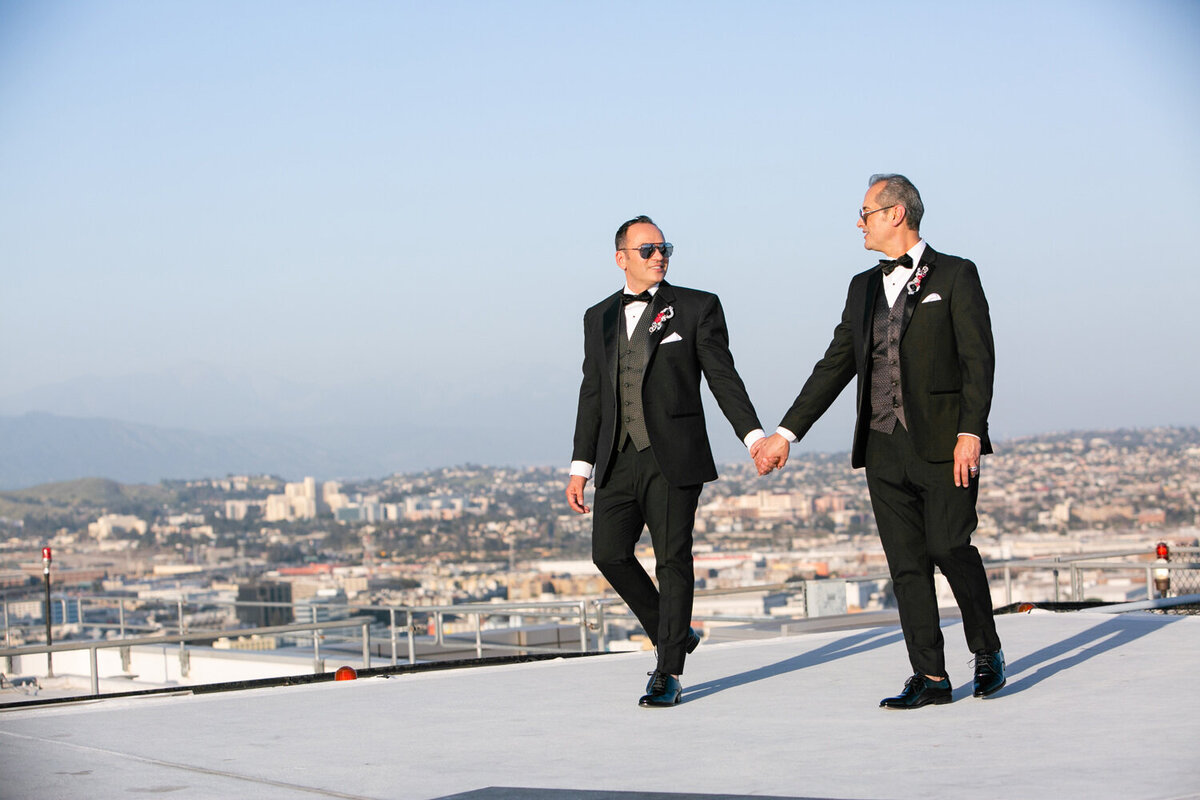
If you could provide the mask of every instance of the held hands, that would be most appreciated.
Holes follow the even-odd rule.
[[[584,504],[584,490],[588,479],[579,475],[571,475],[566,490],[566,497],[571,509],[580,514],[588,513],[591,509]]]
[[[774,469],[781,468],[786,464],[790,450],[790,442],[777,432],[756,442],[751,446],[750,451],[754,460],[760,476],[768,474]]]

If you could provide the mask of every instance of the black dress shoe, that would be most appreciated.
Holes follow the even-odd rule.
[[[981,651],[975,653],[974,668],[974,687],[973,696],[978,697],[986,697],[993,694],[1005,685],[1006,681],[1005,670],[1005,662],[1001,649],[993,652]]]
[[[648,696],[656,693],[655,686],[655,682],[660,674],[665,674],[669,675],[670,673],[661,672],[657,670],[645,673],[649,676],[649,678],[645,688],[645,694]]]
[[[941,704],[950,703],[952,699],[952,687],[947,677],[935,682],[922,674],[918,673],[908,679],[901,694],[881,700],[880,707],[896,709],[911,709],[930,704]]]
[[[638,700],[641,707],[670,707],[678,704],[681,700],[682,688],[677,678],[663,672],[654,671],[646,694]]]

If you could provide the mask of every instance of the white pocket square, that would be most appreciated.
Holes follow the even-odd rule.
[[[936,292],[929,295],[922,300],[921,303],[926,303],[938,301],[942,300],[942,297]]]
[[[673,332],[662,340],[660,344],[665,344],[680,341],[682,341],[682,337],[676,332]]]

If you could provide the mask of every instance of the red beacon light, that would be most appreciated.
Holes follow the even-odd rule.
[[[1153,579],[1155,587],[1160,597],[1166,597],[1170,587],[1170,570],[1166,567],[1161,567],[1153,570]],[[1169,560],[1169,546],[1164,542],[1160,542],[1156,545],[1155,552],[1158,564],[1166,564]]]
[[[348,666],[342,666],[337,669],[334,676],[334,681],[357,680],[357,675],[356,670],[352,667]]]

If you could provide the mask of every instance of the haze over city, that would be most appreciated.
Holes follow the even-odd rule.
[[[5,286],[0,323],[0,414],[94,417],[229,436],[292,432],[365,454],[358,474],[469,462],[565,466],[570,454],[585,308],[621,286],[611,236],[623,219],[649,213],[677,248],[667,280],[718,292],[725,306],[736,360],[765,427],[773,428],[828,343],[850,276],[874,263],[853,224],[870,173],[902,171],[921,189],[927,210],[921,231],[933,247],[977,262],[990,301],[997,351],[994,439],[1049,431],[1199,424],[1191,253],[1200,162],[1200,6],[1185,2],[825,4],[257,3],[8,2],[0,4],[0,251]],[[852,423],[849,391],[800,446],[825,451],[848,450]],[[708,425],[719,460],[744,459],[746,453],[714,407]]]

